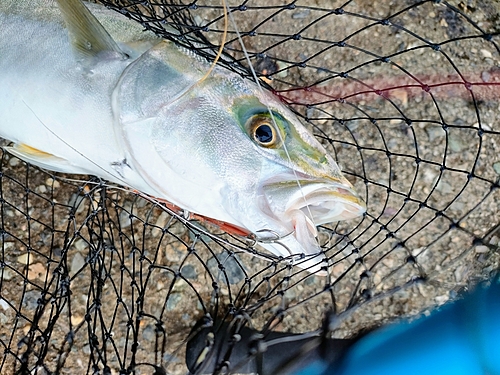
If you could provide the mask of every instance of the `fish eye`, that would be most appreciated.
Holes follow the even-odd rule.
[[[257,118],[252,121],[250,128],[251,134],[254,140],[260,145],[266,147],[276,147],[279,142],[275,128],[270,122],[267,118]]]
[[[259,143],[266,144],[273,142],[274,137],[274,133],[271,126],[266,123],[262,123],[264,124],[261,124],[255,129],[254,134],[255,139],[256,139]]]

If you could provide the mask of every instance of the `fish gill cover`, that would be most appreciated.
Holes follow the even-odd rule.
[[[227,234],[215,227],[186,220],[130,191],[111,186],[95,178],[53,174],[31,166],[10,155],[2,153],[0,181],[1,254],[0,259],[0,373],[42,374],[127,373],[139,374],[186,373],[185,351],[192,327],[201,319],[216,328],[233,321],[233,333],[247,326],[265,335],[271,331],[300,333],[321,330],[326,313],[338,315],[337,325],[326,328],[329,337],[346,338],[399,318],[420,315],[451,300],[480,281],[491,278],[498,268],[500,193],[500,71],[499,28],[500,6],[495,1],[390,1],[354,2],[326,1],[230,0],[231,19],[221,64],[251,79],[246,58],[238,39],[238,30],[252,65],[263,82],[294,109],[340,165],[345,175],[368,205],[364,217],[319,227],[319,239],[330,264],[327,277],[316,276],[256,248],[251,241]],[[146,28],[186,46],[199,55],[212,59],[220,44],[224,27],[223,4],[217,0],[143,2],[119,0],[100,2],[141,23]],[[215,358],[220,365],[230,363],[231,344]],[[248,359],[259,354],[260,346],[252,346]]]

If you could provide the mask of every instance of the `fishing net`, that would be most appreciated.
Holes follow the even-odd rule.
[[[1,157],[0,191],[1,243],[0,268],[0,373],[5,374],[141,374],[186,373],[185,352],[193,325],[201,321],[216,332],[229,322],[233,336],[242,326],[261,332],[261,344],[269,332],[319,332],[326,314],[334,314],[337,324],[329,327],[329,337],[345,338],[399,318],[424,314],[493,275],[498,268],[500,193],[500,126],[497,120],[500,110],[499,26],[500,6],[494,1],[372,1],[368,2],[252,0],[231,0],[226,45],[219,63],[252,79],[249,62],[264,85],[272,89],[297,113],[338,162],[347,177],[367,203],[367,214],[358,219],[321,226],[318,237],[329,260],[328,277],[316,276],[262,250],[252,240],[226,234],[218,228],[183,217],[135,193],[92,177],[53,174],[29,165],[4,152]],[[101,1],[147,28],[212,60],[221,42],[224,26],[224,8],[219,0]],[[215,358],[220,370],[231,363],[230,345]],[[252,344],[245,360],[249,360],[265,347]]]

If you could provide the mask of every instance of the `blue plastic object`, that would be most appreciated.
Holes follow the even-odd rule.
[[[470,296],[443,308],[429,317],[420,319],[411,323],[400,323],[384,327],[371,333],[357,341],[344,355],[341,362],[330,363],[327,370],[316,372],[321,366],[320,362],[312,364],[295,373],[302,375],[382,375],[394,375],[398,374],[411,375],[423,374],[430,375],[500,375],[500,285],[497,281],[489,288],[480,287]],[[323,359],[328,362],[327,355]]]

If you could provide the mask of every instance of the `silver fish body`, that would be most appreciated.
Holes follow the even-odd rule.
[[[325,149],[275,96],[233,73],[217,66],[205,80],[201,80],[210,67],[209,62],[184,49],[142,30],[141,26],[98,5],[88,3],[83,10],[78,0],[61,0],[57,3],[49,0],[18,1],[1,0],[0,8],[0,136],[15,143],[7,150],[27,161],[50,170],[71,173],[92,174],[168,201],[188,211],[234,225],[269,240],[262,243],[265,248],[281,256],[313,255],[304,261],[298,260],[299,266],[318,273],[326,264],[316,240],[316,225],[353,218],[365,212],[364,204]],[[81,25],[77,21],[84,16],[89,19]]]

